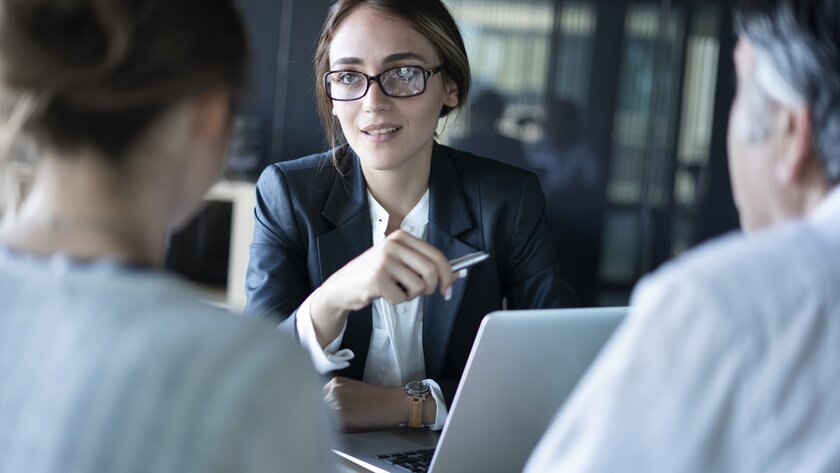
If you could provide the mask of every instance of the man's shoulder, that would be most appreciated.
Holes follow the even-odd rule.
[[[779,266],[787,267],[809,257],[808,244],[813,237],[807,226],[800,221],[750,235],[746,235],[739,232],[732,232],[703,243],[666,266],[679,267],[686,271],[720,277],[723,273],[735,275],[743,274]]]
[[[716,301],[726,305],[734,310],[738,307],[751,312],[757,301],[786,300],[798,291],[813,294],[815,281],[825,277],[827,271],[833,273],[840,272],[840,266],[826,266],[825,259],[829,256],[821,253],[827,251],[806,222],[794,222],[748,236],[734,232],[717,238],[703,244],[668,263],[643,281],[640,287],[670,287],[674,291],[703,293],[703,297],[711,303]]]

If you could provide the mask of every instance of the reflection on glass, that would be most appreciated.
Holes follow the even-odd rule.
[[[538,172],[546,195],[546,211],[559,248],[586,303],[620,303],[637,279],[666,258],[692,246],[701,223],[698,211],[706,203],[712,136],[722,130],[713,123],[718,70],[721,48],[721,16],[728,4],[722,0],[707,2],[556,0],[446,0],[463,31],[474,74],[474,102],[468,124],[459,129],[449,125],[443,138],[456,146],[477,136],[479,130],[502,150],[505,142],[521,144],[526,156],[525,166]],[[486,108],[484,91],[495,95],[501,106]],[[500,159],[499,152],[473,150]],[[575,265],[589,269],[589,274],[575,271]],[[503,152],[502,161],[517,153]],[[564,103],[569,113],[559,112]]]
[[[602,275],[604,279],[631,284],[642,274],[652,269],[655,235],[653,212],[668,205],[672,189],[673,154],[679,105],[679,86],[682,75],[682,55],[684,43],[685,15],[682,9],[675,7],[664,9],[656,4],[632,4],[627,8],[617,104],[614,116],[613,141],[611,165],[607,187],[607,199],[612,208],[607,211],[603,246]],[[627,223],[626,208],[635,208],[639,218],[637,226],[626,228],[620,233],[610,232],[609,228],[618,228],[616,222]],[[633,258],[609,257],[620,253],[633,254]]]
[[[466,134],[454,142],[457,148],[480,156],[489,157],[505,163],[524,168],[528,167],[524,157],[521,143],[516,139],[499,132],[499,125],[506,108],[505,100],[499,93],[493,90],[485,90],[476,92],[470,102],[468,127]]]
[[[597,24],[597,8],[594,4],[579,2],[567,2],[562,4],[559,10],[558,35],[558,41],[556,49],[556,59],[554,87],[554,97],[566,97],[580,104],[584,104],[588,102],[593,42]]]
[[[693,35],[688,38],[686,69],[683,97],[683,105],[679,140],[678,163],[686,165],[704,165],[708,163],[710,142],[712,133],[712,123],[719,51],[719,42],[716,37]]]
[[[677,103],[678,82],[681,76],[680,63],[682,47],[683,16],[679,10],[673,9],[664,17],[658,5],[648,4],[634,4],[628,8],[625,24],[625,34],[617,108],[614,116],[613,155],[608,192],[609,200],[623,204],[636,204],[642,202],[643,192],[649,192],[649,202],[659,206],[666,202],[666,192],[662,187],[666,185],[667,157],[663,156],[673,139],[673,125],[676,120],[675,109]],[[653,174],[646,179],[646,171]]]
[[[530,149],[529,162],[537,170],[546,199],[546,215],[549,227],[554,235],[556,248],[563,264],[564,274],[577,289],[581,302],[585,305],[593,304],[596,298],[595,289],[597,285],[597,267],[603,207],[603,162],[583,133],[584,111],[572,100],[562,98],[550,100],[544,138]]]
[[[621,282],[632,280],[635,276],[635,269],[637,265],[638,253],[635,249],[639,243],[638,239],[639,235],[635,230],[638,226],[638,213],[631,210],[615,211],[605,222],[604,234],[612,238],[605,238],[603,249],[601,269],[601,277],[608,282]]]
[[[714,109],[720,51],[720,12],[718,6],[706,5],[695,12],[687,42],[686,75],[683,87],[683,104],[673,189],[675,209],[672,231],[671,256],[678,255],[695,243],[698,216],[696,211],[705,198],[708,182],[708,168],[713,128]]]
[[[546,89],[548,58],[554,14],[554,2],[545,0],[513,1],[467,0],[446,0],[462,30],[471,62],[474,84],[479,87],[493,88],[505,95],[543,95]]]
[[[500,134],[522,141],[533,142],[540,138],[540,128],[534,125],[533,117],[540,114],[548,86],[552,32],[554,28],[554,0],[503,1],[483,0],[445,0],[459,24],[463,34],[472,70],[474,91],[493,90],[504,98],[507,106],[496,126]],[[467,130],[450,127],[446,130],[453,139],[465,134]]]

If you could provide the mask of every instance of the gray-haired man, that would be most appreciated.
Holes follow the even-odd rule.
[[[836,0],[742,0],[736,11],[736,27],[740,38],[735,53],[739,84],[729,123],[729,156],[734,192],[746,236],[728,236],[686,255],[644,280],[635,292],[630,317],[559,414],[529,461],[527,472],[605,471],[708,472],[840,472],[840,261],[840,3]]]

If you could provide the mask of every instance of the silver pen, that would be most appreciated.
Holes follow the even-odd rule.
[[[450,260],[449,262],[452,267],[452,271],[456,272],[474,265],[487,259],[490,255],[485,252],[480,251],[478,252],[471,253],[461,257]]]

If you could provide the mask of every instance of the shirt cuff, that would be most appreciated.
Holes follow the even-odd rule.
[[[432,397],[434,398],[436,405],[436,412],[435,423],[428,428],[437,431],[443,429],[448,414],[448,410],[440,386],[434,380],[428,379],[423,380],[430,386]]]
[[[346,327],[346,320],[339,334],[330,344],[322,348],[318,342],[310,312],[311,301],[317,290],[301,304],[296,313],[296,329],[302,345],[308,349],[316,369],[321,375],[329,372],[346,368],[354,357],[354,353],[349,349],[338,350],[341,344]]]

